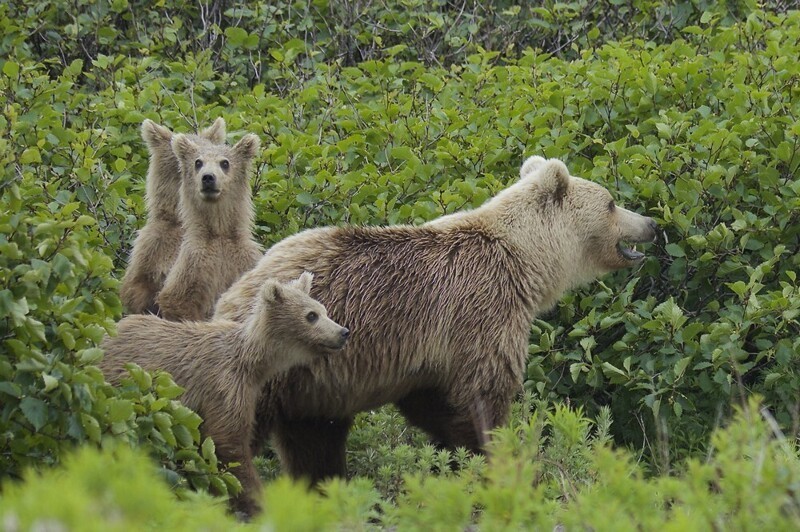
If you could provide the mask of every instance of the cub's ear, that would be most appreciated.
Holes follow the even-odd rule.
[[[199,135],[207,139],[215,144],[220,144],[224,143],[226,134],[226,125],[225,121],[222,117],[218,117],[211,126],[201,131]]]
[[[551,159],[546,161],[536,170],[533,178],[538,185],[540,191],[557,202],[561,201],[567,193],[570,185],[570,177],[568,169],[561,160]]]
[[[262,288],[262,296],[265,301],[273,303],[280,303],[284,301],[284,287],[280,282],[274,279],[268,279],[264,284]]]
[[[173,137],[171,145],[172,145],[172,149],[176,157],[182,162],[194,157],[197,152],[198,147],[189,137],[183,134],[178,134]]]
[[[546,161],[543,157],[537,156],[532,156],[525,160],[520,170],[520,179],[523,179],[541,167]]]
[[[294,287],[308,294],[309,294],[313,283],[313,273],[305,271],[296,279],[289,284]]]
[[[254,134],[246,134],[233,148],[234,153],[236,154],[236,158],[243,162],[247,163],[254,158],[257,153],[260,146],[260,142],[259,137]]]
[[[172,139],[173,133],[167,128],[156,123],[149,119],[145,119],[142,124],[141,129],[141,134],[142,138],[151,150],[161,147],[169,145]]]

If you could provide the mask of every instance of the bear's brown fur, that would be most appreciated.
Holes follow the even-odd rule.
[[[182,241],[183,231],[178,214],[179,190],[181,182],[179,164],[171,146],[172,131],[148,119],[142,123],[141,133],[150,153],[150,159],[145,192],[147,220],[134,241],[127,268],[120,287],[120,297],[126,311],[131,314],[158,313],[155,298],[176,258]],[[223,144],[225,137],[225,121],[220,117],[210,127],[191,137],[198,140],[202,138],[215,144]]]
[[[294,366],[306,364],[319,357],[321,353],[342,347],[349,332],[328,318],[324,307],[308,295],[313,277],[305,272],[299,279],[286,286],[270,279],[264,284],[254,312],[243,324],[225,320],[206,322],[170,322],[154,316],[143,315],[129,316],[119,321],[117,337],[106,337],[102,345],[106,354],[100,366],[109,382],[116,383],[126,374],[124,365],[132,361],[147,370],[161,369],[171,373],[176,383],[186,388],[180,401],[200,414],[204,421],[200,433],[214,440],[217,454],[224,463],[238,462],[242,465],[234,470],[243,487],[243,492],[234,502],[235,509],[250,514],[257,508],[258,475],[253,465],[250,444],[257,400],[267,379]]]
[[[173,150],[181,165],[182,179],[179,210],[184,236],[177,259],[156,299],[162,316],[170,320],[205,320],[212,315],[216,300],[236,280],[257,263],[262,254],[261,248],[252,238],[251,231],[254,217],[249,176],[251,164],[259,146],[259,137],[248,133],[234,146],[216,145],[176,134],[172,142]]]
[[[341,357],[285,374],[267,384],[259,406],[256,445],[270,434],[288,473],[316,480],[345,473],[345,439],[355,413],[394,402],[410,422],[422,428],[442,444],[481,450],[488,431],[505,421],[511,400],[521,387],[532,318],[555,304],[565,290],[615,269],[631,266],[644,256],[621,243],[653,240],[656,227],[651,219],[615,206],[610,194],[599,185],[571,176],[562,162],[535,157],[523,164],[522,178],[477,209],[443,217],[421,226],[361,227],[329,227],[308,230],[275,244],[252,271],[244,275],[218,302],[215,317],[242,320],[251,312],[253,297],[267,277],[287,279],[306,269],[316,274],[311,294],[327,306],[332,318],[352,329],[354,336]]]

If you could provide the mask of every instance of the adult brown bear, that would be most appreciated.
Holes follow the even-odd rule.
[[[352,329],[352,339],[340,357],[321,360],[306,368],[293,370],[268,384],[260,401],[256,445],[271,435],[286,471],[315,480],[345,473],[345,446],[347,433],[355,413],[394,402],[410,422],[424,429],[442,444],[480,450],[489,430],[505,422],[512,399],[521,388],[532,318],[555,304],[564,291],[611,271],[631,266],[645,256],[626,244],[654,240],[657,229],[653,220],[617,206],[602,186],[571,176],[562,161],[532,157],[522,166],[521,179],[475,210],[446,216],[421,226],[359,227],[329,227],[308,230],[279,242],[218,301],[215,317],[243,320],[252,312],[254,297],[266,278],[290,279],[307,269],[315,274],[311,295],[326,305],[332,318]]]

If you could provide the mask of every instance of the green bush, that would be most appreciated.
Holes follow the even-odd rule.
[[[417,223],[480,204],[515,179],[525,155],[564,158],[572,172],[608,186],[619,203],[658,219],[664,236],[638,271],[622,272],[566,296],[555,310],[533,325],[525,386],[531,395],[515,407],[512,423],[530,422],[531,401],[566,402],[581,412],[551,451],[526,454],[519,479],[536,479],[534,493],[492,476],[513,471],[460,451],[437,450],[390,409],[361,414],[351,438],[348,459],[357,486],[336,485],[340,499],[353,496],[353,506],[327,507],[333,520],[435,523],[573,523],[589,515],[580,512],[534,521],[578,500],[600,501],[598,469],[629,471],[629,464],[608,455],[600,466],[578,451],[596,438],[641,450],[647,474],[700,468],[687,460],[727,445],[709,440],[711,432],[754,392],[762,395],[779,429],[795,437],[800,416],[798,253],[798,174],[800,13],[777,1],[765,12],[749,2],[545,2],[541,7],[451,2],[368,3],[356,18],[351,3],[290,2],[207,5],[174,0],[153,11],[139,1],[0,3],[0,343],[0,465],[3,477],[18,478],[31,465],[56,465],[67,451],[86,441],[105,448],[120,440],[142,446],[159,460],[171,482],[223,492],[236,483],[197,436],[198,418],[175,402],[177,390],[167,377],[138,373],[119,390],[105,384],[94,366],[98,342],[120,316],[117,283],[144,213],[143,180],[148,162],[138,126],[147,117],[181,131],[196,130],[222,115],[233,139],[250,130],[264,141],[253,181],[258,236],[267,246],[306,227],[334,224]],[[624,504],[648,501],[658,507],[652,522],[679,517],[654,490],[659,481],[635,474],[612,488],[644,490]],[[560,410],[539,410],[536,426],[555,443]],[[706,522],[734,523],[739,509],[725,507]],[[541,508],[519,510],[521,495],[540,497]],[[295,489],[282,482],[266,488],[270,498]],[[275,458],[260,462],[266,477],[278,474]],[[449,502],[438,506],[424,494],[440,490]],[[687,515],[707,519],[696,507]],[[430,512],[409,510],[430,503]]]
[[[746,529],[757,526],[773,530],[791,530],[800,518],[800,499],[795,488],[800,478],[800,463],[795,446],[772,429],[774,419],[754,401],[738,413],[730,426],[715,433],[707,459],[689,461],[684,474],[647,479],[629,454],[609,449],[601,440],[602,429],[597,425],[594,438],[587,438],[590,423],[580,412],[564,408],[535,412],[527,419],[499,431],[491,446],[492,464],[480,474],[468,470],[443,476],[410,475],[395,505],[383,503],[369,480],[362,478],[346,483],[338,479],[324,484],[319,492],[283,478],[269,484],[263,495],[264,512],[248,525],[237,524],[225,513],[222,503],[200,493],[179,501],[165,486],[150,463],[122,446],[102,453],[86,449],[64,461],[66,466],[40,474],[25,473],[26,482],[5,485],[0,503],[0,518],[8,531],[45,527],[88,530],[155,528],[187,530],[202,528],[238,529],[315,530],[388,528],[437,530],[568,529],[618,530],[623,529]],[[547,495],[550,488],[560,496]]]
[[[200,445],[199,416],[174,400],[182,391],[167,374],[154,376],[133,369],[131,381],[118,389],[108,386],[94,364],[103,354],[96,346],[121,314],[113,259],[119,259],[121,241],[129,241],[133,216],[127,212],[127,189],[131,175],[129,167],[142,162],[142,156],[130,157],[134,149],[112,137],[119,127],[90,124],[92,103],[72,86],[79,69],[67,69],[61,77],[53,81],[36,66],[21,66],[5,61],[0,87],[7,98],[0,123],[3,140],[2,208],[0,212],[0,333],[3,349],[0,360],[0,466],[3,476],[18,477],[25,466],[57,464],[64,452],[86,442],[104,446],[115,440],[146,447],[161,463],[175,487],[211,488],[222,495],[239,485],[233,475],[218,466],[211,440]]]

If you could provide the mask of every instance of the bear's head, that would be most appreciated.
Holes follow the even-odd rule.
[[[180,165],[172,149],[173,132],[167,128],[156,123],[146,118],[141,125],[141,135],[147,146],[150,156],[150,162],[146,186],[146,195],[149,213],[157,213],[167,217],[173,217],[178,203],[180,179]],[[193,139],[219,144],[224,143],[226,126],[224,119],[219,116],[213,124],[196,135],[187,135]]]
[[[183,188],[186,199],[204,202],[220,202],[230,195],[237,201],[242,199],[241,191],[249,187],[248,172],[260,145],[258,137],[253,134],[247,134],[234,146],[214,143],[204,138],[178,134],[172,140],[171,145],[180,165],[183,181]]]
[[[636,249],[636,243],[652,242],[657,236],[657,224],[650,218],[630,211],[616,204],[609,192],[601,185],[570,175],[564,163],[555,159],[547,160],[534,155],[525,161],[520,170],[521,184],[525,184],[526,194],[536,205],[535,210],[544,213],[545,219],[558,226],[551,229],[552,237],[557,240],[563,239],[561,246],[566,254],[574,260],[577,268],[574,281],[578,284],[589,281],[604,273],[634,265],[644,259],[644,254]]]
[[[288,359],[284,362],[289,365],[301,365],[310,363],[321,355],[331,351],[343,348],[349,336],[349,330],[330,319],[324,306],[310,296],[313,274],[305,271],[299,278],[288,283],[282,283],[274,279],[269,279],[262,285],[249,327],[249,334],[258,336],[270,344],[270,351],[278,348]]]

